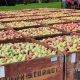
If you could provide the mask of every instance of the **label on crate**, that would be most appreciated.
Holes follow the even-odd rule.
[[[71,54],[71,63],[75,63],[76,61],[76,53],[72,53],[74,54]]]
[[[5,77],[5,70],[4,66],[0,66],[0,78]]]
[[[51,62],[53,62],[57,61],[57,57],[52,57],[51,60]]]
[[[64,61],[64,57],[62,55],[61,60],[63,63]]]

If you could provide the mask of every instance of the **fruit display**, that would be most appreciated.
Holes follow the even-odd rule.
[[[42,12],[37,12],[36,15],[48,15],[50,13]]]
[[[29,13],[30,14],[25,14],[21,13],[23,14],[19,14],[15,13],[17,14],[0,14],[0,18],[8,18],[8,19],[11,18],[13,19],[14,17],[16,20],[16,17],[24,17],[25,16],[26,17],[34,15]],[[5,21],[3,19],[1,20]]]
[[[52,8],[47,8],[43,9],[41,8],[39,9],[27,9],[21,10],[7,11],[0,11],[0,18],[14,17],[16,20],[16,17],[22,17],[26,16],[24,17],[32,16],[37,15],[35,16],[40,16],[45,15],[43,16],[48,15],[49,15],[53,14],[54,17],[58,17],[57,16],[59,17],[63,15],[64,16],[78,15],[79,15],[80,10],[64,9],[60,9],[54,8],[56,9]],[[55,16],[54,14],[55,13]]]
[[[80,50],[80,36],[76,35],[73,35],[69,36],[61,36],[50,38],[44,39],[40,41],[46,43],[49,45],[63,52],[65,51],[68,52],[74,52]]]
[[[51,19],[46,19],[38,20],[39,23],[46,24],[51,24],[56,23],[67,22],[64,20],[62,20],[55,18]]]
[[[43,9],[41,8],[39,9],[28,9],[22,10],[8,11],[0,11],[0,22],[3,21],[1,22],[8,21],[12,21],[23,20],[36,19],[47,18],[45,17],[50,18],[62,17],[65,16],[63,17],[70,16],[71,18],[71,15],[75,16],[73,15],[79,16],[79,12],[78,11],[76,12],[75,10],[65,9],[55,9],[53,8],[54,9],[50,8],[52,9],[48,8]]]
[[[0,43],[0,65],[13,63],[15,62],[19,62],[34,59],[42,57],[50,56],[51,55],[55,55],[58,50],[59,50],[63,52],[72,52],[80,50],[80,37],[77,35],[70,35],[58,36],[55,34],[58,34],[63,35],[64,31],[63,33],[64,30],[66,35],[66,31],[69,32],[76,31],[80,30],[80,24],[79,22],[80,18],[79,14],[80,10],[66,9],[48,8],[37,8],[35,9],[26,9],[22,10],[4,11],[0,11],[0,28],[5,28],[7,29],[3,29],[5,30],[0,29],[0,41],[7,41],[7,43]],[[28,39],[32,40],[32,38],[39,38],[40,36],[41,40],[39,41],[46,43],[47,46],[49,46],[49,45],[54,48],[57,49],[56,51],[54,50],[48,49],[42,45],[38,44],[37,43],[37,41],[35,41],[36,43],[28,42],[20,42],[15,39],[15,38],[19,38],[17,39],[22,40],[23,37],[27,37],[25,38]],[[44,39],[41,38],[49,36],[52,36]],[[15,42],[13,43],[11,43],[14,39]],[[51,37],[54,35],[58,37]],[[13,40],[10,42],[9,41],[9,40]],[[32,41],[34,42],[34,40]]]
[[[77,31],[80,30],[80,23],[67,23],[65,24],[61,24],[57,25],[59,24],[54,24],[53,27],[64,30],[65,31],[69,32],[73,31]]]
[[[21,16],[23,17],[19,16],[21,17],[12,17],[4,18],[0,19],[0,22],[5,22],[16,21],[27,20],[31,19],[29,20],[36,19],[48,18],[50,16]]]
[[[25,17],[20,17],[8,18],[4,18],[0,19],[0,22],[4,22],[13,21],[23,20],[27,20],[28,19],[24,16]]]
[[[66,14],[58,12],[59,13],[55,12],[48,15],[48,16],[52,18],[57,17],[62,17],[65,16],[63,17],[68,16],[70,15]]]
[[[80,16],[80,13],[68,13],[69,15],[74,16]]]
[[[1,30],[0,33],[0,41],[5,40],[17,38],[22,38],[23,36],[22,35],[18,33],[13,30]]]
[[[41,15],[36,15],[32,16],[29,16],[25,17],[27,21],[28,20],[33,20],[40,19],[49,18],[49,16],[43,15],[45,16]],[[19,17],[21,18],[23,17]],[[22,19],[22,20],[23,20],[24,19]]]
[[[0,19],[6,17],[6,15],[4,15],[0,14]]]
[[[26,27],[32,26],[41,25],[35,21],[30,22],[32,21],[18,21],[20,22],[15,21],[17,22],[12,22],[4,23],[4,26],[9,27],[15,28]]]
[[[80,16],[69,16],[71,17],[66,17],[60,19],[64,19],[72,21],[80,21]]]
[[[1,13],[0,18],[2,15],[2,18],[7,17],[13,17],[26,16],[34,15],[32,14],[34,13],[24,14],[25,12],[20,10],[15,10],[17,11],[3,11],[1,12],[0,10],[0,15]],[[28,10],[27,12],[28,13]]]
[[[35,43],[23,42],[21,43],[13,43],[15,44],[12,43],[0,44],[0,65],[13,63],[14,62],[19,62],[33,59],[47,56],[54,55],[56,54],[56,51],[55,51],[48,49],[45,47],[41,45]]]
[[[41,19],[46,17],[44,16],[40,16],[42,15],[38,16],[34,15],[36,16],[29,16],[25,18],[28,20],[30,19],[31,20],[35,19],[33,20],[37,19]]]
[[[58,34],[62,33],[62,32],[55,29],[51,27],[41,27],[37,28],[31,28],[19,30],[17,31],[28,37],[35,36],[42,36],[54,34]]]
[[[5,27],[1,22],[0,24],[0,28],[5,28]]]
[[[80,13],[80,10],[76,10],[73,12]]]

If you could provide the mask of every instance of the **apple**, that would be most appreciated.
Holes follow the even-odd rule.
[[[80,37],[77,35],[74,35],[70,36],[61,36],[50,38],[44,39],[39,41],[46,43],[54,48],[55,48],[63,52],[66,51],[67,52],[71,52],[78,51],[80,47],[80,46],[79,42],[80,44],[79,40],[80,42]]]
[[[11,63],[24,61],[34,59],[41,57],[50,56],[51,55],[55,55],[56,54],[56,50],[52,51],[54,50],[48,49],[45,47],[41,45],[34,43],[24,42],[20,42],[22,43],[10,43],[0,44],[0,56],[2,56],[2,58],[0,58],[0,65],[5,64],[10,64]]]
[[[51,27],[41,27],[37,28],[31,28],[19,30],[17,31],[19,32],[26,36],[27,37],[40,36],[48,35],[53,34],[58,34],[62,33],[62,32]]]
[[[54,24],[53,27],[64,30],[65,31],[69,32],[73,31],[77,31],[80,30],[80,23],[79,22],[77,23],[72,23],[74,22],[70,23],[61,24],[57,25],[59,24]]]

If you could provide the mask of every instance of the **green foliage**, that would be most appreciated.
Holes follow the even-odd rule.
[[[50,3],[39,3],[41,4],[36,3],[28,4],[26,5],[22,4],[14,6],[2,6],[1,5],[0,10],[15,10],[22,9],[35,8],[60,8],[61,6],[61,2],[52,2]]]

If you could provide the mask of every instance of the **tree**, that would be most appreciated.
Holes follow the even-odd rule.
[[[38,3],[42,3],[42,0],[38,0]]]

